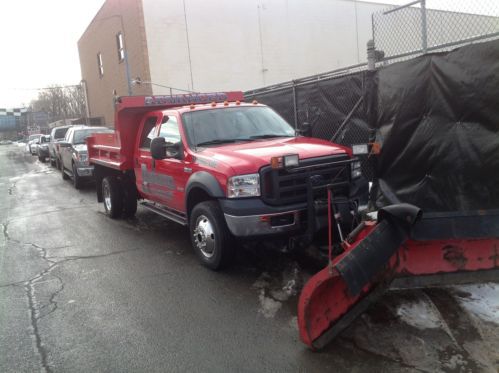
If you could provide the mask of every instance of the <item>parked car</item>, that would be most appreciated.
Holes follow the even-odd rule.
[[[85,180],[89,180],[93,179],[93,174],[94,166],[89,164],[87,146],[85,139],[93,133],[112,132],[109,128],[103,127],[73,126],[67,132],[64,141],[58,142],[60,157],[62,178],[66,180],[70,178],[73,180],[73,184],[76,189],[80,189]]]
[[[65,126],[57,127],[53,128],[50,135],[51,137],[49,144],[49,150],[50,164],[60,170],[60,165],[59,150],[58,143],[64,140],[66,134],[71,125],[67,125],[69,126]]]
[[[40,138],[39,143],[37,147],[37,153],[39,161],[44,162],[45,162],[46,158],[49,157],[49,145],[51,136],[49,135],[42,135]]]
[[[0,140],[0,145],[7,145],[12,144],[12,141],[10,140],[2,140],[1,142]]]
[[[28,151],[29,151],[31,155],[37,155],[37,150],[41,135],[42,136],[44,135],[42,134],[32,134],[34,135],[30,135],[28,140]]]

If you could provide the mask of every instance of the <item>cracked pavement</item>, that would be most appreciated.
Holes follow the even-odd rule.
[[[190,247],[187,230],[140,208],[135,219],[115,221],[107,218],[95,198],[93,185],[76,191],[70,182],[63,181],[59,172],[12,145],[0,148],[0,372],[89,372],[239,371],[244,372],[284,371],[433,372],[497,371],[499,364],[499,327],[462,313],[459,303],[443,290],[391,293],[356,321],[336,340],[321,353],[310,352],[299,340],[296,322],[296,303],[300,288],[314,270],[302,258],[264,249],[242,253],[233,269],[220,273],[211,272],[200,265]],[[437,327],[422,329],[404,322],[398,315],[401,306],[424,301],[431,304],[440,321]]]

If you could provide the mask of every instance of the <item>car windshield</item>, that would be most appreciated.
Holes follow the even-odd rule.
[[[108,132],[111,131],[107,128],[92,128],[90,129],[85,129],[75,130],[73,142],[73,144],[85,144],[85,139],[94,133]]]
[[[54,131],[54,135],[53,138],[56,139],[63,139],[65,137],[66,133],[68,130],[68,128],[59,128]]]
[[[183,120],[188,142],[191,147],[220,145],[221,144],[242,141],[253,141],[258,139],[280,137],[294,137],[295,133],[293,128],[281,117],[269,107],[260,107],[235,107],[223,109],[217,109],[188,112],[183,114]]]

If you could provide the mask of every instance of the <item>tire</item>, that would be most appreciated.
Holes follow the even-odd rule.
[[[56,158],[55,161],[55,166],[57,170],[60,170],[61,168],[61,164],[59,158]]]
[[[56,161],[51,158],[50,159],[50,164],[52,167],[56,167]]]
[[[113,219],[117,219],[122,215],[123,211],[123,198],[121,186],[120,182],[116,178],[112,176],[107,176],[102,181],[102,189],[103,201],[106,214]]]
[[[131,181],[122,181],[123,189],[123,217],[132,217],[136,214],[137,208],[137,190],[135,184]]]
[[[63,165],[61,162],[60,167],[62,175],[62,179],[64,180],[68,180],[69,178],[69,177],[65,172],[65,170]]]
[[[83,183],[81,177],[78,175],[76,166],[73,162],[72,166],[73,178],[73,184],[76,190],[77,189],[81,189]]]
[[[198,257],[204,266],[216,271],[228,267],[233,261],[235,252],[234,245],[234,240],[228,229],[221,209],[217,201],[206,201],[198,204],[194,207],[190,215],[190,232],[192,245]]]
[[[39,155],[38,158],[39,161],[43,163],[45,163],[45,157],[43,157]]]

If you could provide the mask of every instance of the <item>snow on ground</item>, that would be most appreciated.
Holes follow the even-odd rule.
[[[419,329],[431,329],[444,327],[442,321],[439,311],[436,308],[433,303],[424,299],[420,299],[414,302],[409,302],[401,304],[397,309],[396,314],[400,319],[406,323]]]
[[[499,283],[485,283],[487,284],[467,285],[455,286],[451,288],[455,290],[454,294],[464,308],[482,320],[499,324]]]

